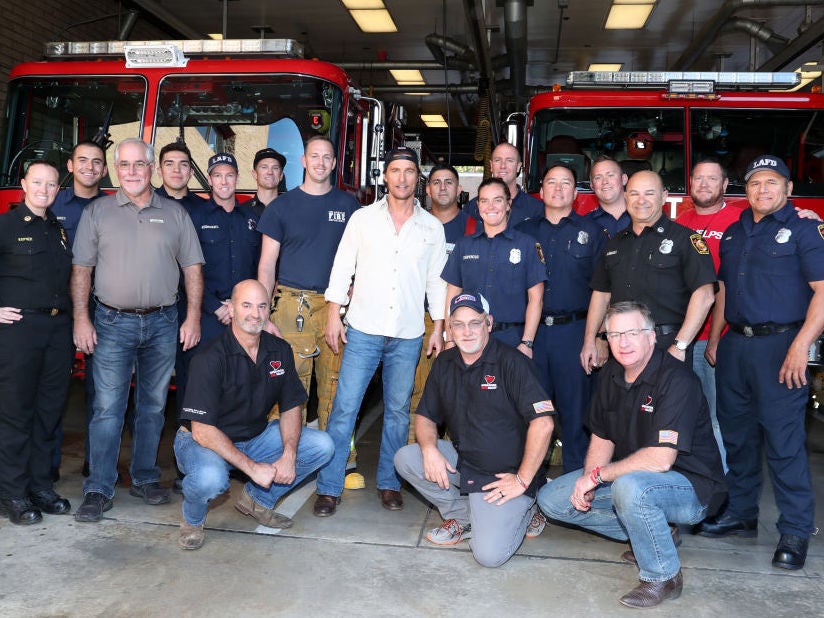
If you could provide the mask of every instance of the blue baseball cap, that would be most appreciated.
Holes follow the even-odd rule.
[[[451,300],[449,310],[450,316],[457,309],[461,307],[467,307],[472,309],[478,313],[484,313],[489,314],[490,310],[488,302],[481,294],[462,293],[457,295]]]
[[[234,168],[237,173],[238,169],[238,165],[234,155],[227,153],[217,153],[208,159],[207,174],[210,174],[213,168],[219,165],[228,165]]]
[[[766,154],[758,157],[751,162],[748,166],[745,173],[744,180],[747,181],[755,173],[761,171],[772,171],[784,177],[785,179],[790,180],[791,177],[789,169],[783,160],[773,155]]]

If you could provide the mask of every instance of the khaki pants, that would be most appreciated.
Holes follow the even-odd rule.
[[[280,331],[284,338],[292,347],[297,373],[308,394],[310,388],[313,368],[316,376],[318,400],[318,425],[320,430],[325,430],[327,425],[337,387],[342,353],[334,354],[325,340],[325,331],[327,320],[327,306],[323,295],[310,291],[305,291],[279,285],[276,295],[278,299],[276,306],[270,318]],[[297,327],[297,315],[303,315],[303,328],[300,332]],[[304,406],[303,418],[306,422],[306,410]]]
[[[434,330],[434,324],[428,313],[425,313],[425,331],[423,337],[423,343],[419,360],[416,369],[413,390],[411,397],[410,410],[410,418],[408,440],[408,445],[416,442],[414,425],[415,423],[415,414],[421,399],[425,385],[435,358],[434,354],[427,358],[426,351],[429,340]]]

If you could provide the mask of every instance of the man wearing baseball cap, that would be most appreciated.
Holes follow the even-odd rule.
[[[720,243],[719,291],[706,353],[708,359],[716,361],[718,419],[727,451],[729,502],[723,514],[700,525],[699,532],[708,537],[738,536],[755,537],[758,533],[758,506],[762,473],[762,443],[773,483],[776,503],[780,514],[777,526],[781,536],[772,561],[773,567],[794,570],[804,567],[810,535],[814,530],[814,499],[806,450],[805,413],[809,393],[808,350],[824,328],[824,224],[797,216],[789,199],[793,186],[790,170],[782,159],[766,153],[752,161],[745,172],[747,198],[751,206],[726,231]],[[730,329],[721,337],[725,325]]]
[[[274,149],[269,147],[257,151],[254,157],[252,175],[258,187],[255,196],[245,205],[253,210],[259,219],[265,208],[278,197],[280,184],[283,179],[286,162],[286,157]]]
[[[438,508],[445,522],[427,533],[427,540],[438,545],[451,545],[470,538],[473,557],[483,566],[496,567],[506,562],[519,547],[524,537],[536,537],[544,529],[545,521],[535,505],[535,493],[546,482],[542,465],[553,429],[554,408],[534,373],[530,360],[517,350],[490,337],[493,321],[487,301],[480,294],[463,292],[451,300],[448,317],[455,347],[444,351],[436,358],[416,414],[415,427],[418,443],[402,447],[395,456],[395,466],[401,476]],[[447,425],[451,441],[438,439],[438,425]]]

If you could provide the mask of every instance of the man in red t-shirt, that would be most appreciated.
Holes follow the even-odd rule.
[[[717,273],[720,263],[719,250],[720,240],[728,227],[739,219],[742,209],[735,204],[728,204],[723,197],[728,184],[727,173],[718,160],[706,157],[694,165],[691,176],[690,195],[694,208],[686,211],[677,218],[677,222],[700,233],[709,249]],[[713,430],[721,455],[723,465],[726,473],[725,451],[716,415],[716,401],[715,368],[704,356],[711,323],[711,311],[694,343],[693,362],[693,369],[700,379],[703,390],[709,404]]]

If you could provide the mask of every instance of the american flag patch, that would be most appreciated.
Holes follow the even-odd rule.
[[[673,430],[659,430],[659,444],[669,444],[678,445],[678,432]]]
[[[546,400],[533,403],[533,408],[536,414],[554,412],[555,410],[551,400]]]

